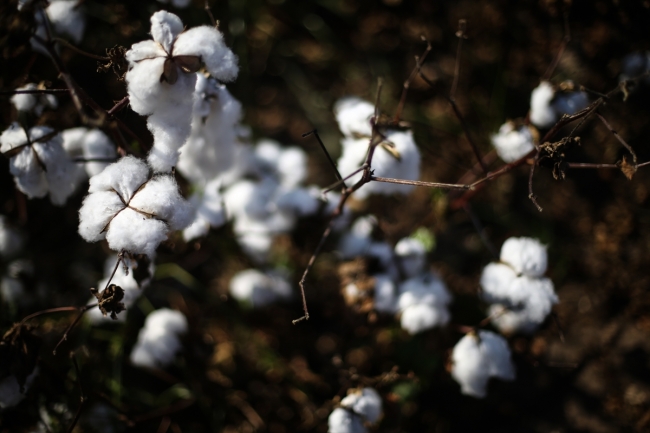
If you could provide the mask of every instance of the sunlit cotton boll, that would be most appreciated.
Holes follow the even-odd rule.
[[[548,81],[542,81],[537,88],[533,90],[531,95],[530,110],[529,116],[531,123],[538,127],[543,128],[549,127],[556,122],[557,117],[556,112],[552,106],[551,102],[555,94],[553,87]]]
[[[343,134],[348,137],[353,137],[364,136],[369,139],[372,133],[372,128],[370,121],[374,114],[374,106],[368,102],[356,97],[345,97],[337,101],[334,107],[334,113],[340,129]]]
[[[33,112],[36,116],[40,116],[45,108],[55,109],[58,105],[56,97],[52,94],[28,94],[24,93],[22,94],[16,94],[12,96],[11,101],[16,110],[24,112]],[[15,90],[35,90],[39,88],[36,84],[30,83]]]
[[[487,393],[488,380],[492,377],[508,381],[515,379],[515,370],[511,360],[511,353],[506,341],[503,337],[489,331],[479,331],[478,335],[470,333],[461,338],[454,348],[451,356],[452,364],[451,376],[460,384],[462,393],[478,398],[484,398]]]
[[[180,195],[175,180],[169,176],[157,176],[149,179],[149,169],[143,161],[128,155],[115,163],[110,165],[103,171],[90,179],[89,193],[84,200],[80,212],[79,234],[88,242],[94,242],[106,238],[111,249],[118,251],[123,249],[135,254],[146,254],[151,257],[160,242],[166,239],[169,231],[183,229],[191,222],[191,207]]]
[[[229,286],[231,296],[241,302],[245,302],[253,307],[262,307],[275,302],[290,299],[292,295],[291,285],[282,272],[276,271],[263,272],[256,269],[249,269],[236,273],[231,280]]]
[[[130,356],[131,363],[139,367],[158,368],[165,367],[171,363],[181,347],[180,337],[187,332],[188,327],[187,320],[183,314],[174,310],[164,308],[155,311],[148,315],[145,321],[144,327],[140,330],[137,341]]]
[[[367,429],[366,429],[362,418],[354,413],[349,409],[340,407],[333,410],[328,419],[328,433],[367,433]]]
[[[428,272],[405,281],[399,286],[400,294],[398,300],[398,308],[401,313],[401,326],[411,334],[415,334],[437,326],[444,326],[449,322],[450,316],[448,309],[448,305],[451,301],[451,296],[443,282],[435,274]]]
[[[24,129],[14,122],[11,126],[0,135],[0,152],[11,154],[9,167],[18,188],[30,198],[43,197],[49,193],[51,202],[62,207],[73,192],[76,185],[77,169],[62,147],[62,139],[60,134],[55,134],[53,129],[43,126],[37,126],[29,129],[29,139]]]
[[[342,399],[340,405],[343,407],[350,409],[356,414],[361,416],[366,421],[374,425],[380,419],[382,412],[382,401],[380,396],[375,389],[366,387],[361,389],[353,390],[346,397]]]
[[[526,155],[534,149],[533,136],[529,127],[525,125],[516,128],[515,124],[511,122],[507,122],[500,127],[498,134],[491,135],[491,141],[500,158],[505,162],[509,163],[519,159]]]
[[[522,274],[533,277],[537,277],[541,276],[546,272],[548,259],[547,254],[547,247],[535,239],[524,237],[511,237],[504,242],[501,249],[500,260],[510,265],[514,269],[517,274]]]

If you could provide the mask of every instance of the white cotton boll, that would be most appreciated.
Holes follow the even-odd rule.
[[[9,169],[14,178],[17,188],[24,193],[30,198],[37,197],[44,197],[48,191],[48,185],[42,168],[31,146],[25,146],[17,154],[10,158]],[[28,141],[27,135],[24,129],[15,121],[0,136],[0,152],[5,153],[20,146],[25,145]]]
[[[397,302],[396,287],[392,278],[386,274],[374,275],[375,282],[374,293],[374,309],[379,312],[393,314],[397,312]]]
[[[547,266],[547,247],[535,239],[523,237],[518,238],[512,237],[504,242],[501,249],[500,260],[510,265],[514,269],[517,274],[522,274],[533,277],[537,277],[541,276],[546,272]]]
[[[7,219],[4,215],[0,215],[0,256],[6,259],[14,256],[21,250],[24,244],[24,239],[20,232],[13,228],[7,223]]]
[[[400,284],[400,295],[398,303],[400,310],[413,305],[424,303],[425,304],[448,305],[451,301],[451,297],[443,281],[430,271],[407,280]]]
[[[171,53],[174,41],[183,30],[184,28],[182,21],[177,15],[162,10],[154,13],[150,18],[151,26],[151,33],[153,40],[159,43],[167,53]]]
[[[32,146],[33,150],[37,153],[41,161],[46,167],[45,175],[48,185],[50,199],[53,204],[60,206],[64,205],[68,198],[74,191],[77,185],[78,173],[76,165],[72,162],[63,148],[61,136],[57,136],[45,143],[34,143]]]
[[[149,178],[149,168],[145,162],[132,156],[127,156],[122,158],[117,162],[110,165],[100,173],[90,179],[89,188],[89,193],[93,193],[97,191],[109,191],[113,190],[119,194],[125,202],[129,202],[136,190],[142,186]]]
[[[0,298],[5,302],[12,304],[23,303],[26,297],[24,286],[21,280],[8,276],[3,276],[0,281]]]
[[[83,37],[86,23],[85,16],[78,0],[53,0],[45,10],[51,23],[54,27],[56,33],[69,35],[76,44],[80,43]]]
[[[17,379],[14,375],[10,375],[0,380],[0,409],[16,406],[19,403],[25,398],[25,394],[32,384],[38,373],[38,368],[35,368],[33,372],[26,378],[23,391],[22,392]]]
[[[337,408],[333,410],[328,419],[328,433],[367,433],[367,430],[364,426],[362,418],[355,414],[350,410],[343,408]]]
[[[65,151],[75,164],[75,184],[78,185],[88,178],[89,176],[84,168],[85,164],[76,162],[74,160],[78,158],[85,158],[83,147],[84,138],[89,130],[88,128],[82,127],[78,127],[65,130],[61,132],[62,140],[63,141],[62,146]]]
[[[243,180],[236,183],[226,190],[224,194],[224,201],[227,213],[230,218],[242,216],[246,211],[246,209],[253,199],[256,187],[255,183],[249,180]]]
[[[589,100],[588,95],[584,92],[570,92],[566,93],[558,93],[552,103],[553,109],[556,111],[558,118],[564,114],[572,115],[585,108],[589,105]]]
[[[512,122],[505,122],[500,128],[498,133],[491,136],[491,141],[500,158],[504,161],[508,163],[512,162],[521,158],[534,149],[533,136],[529,127],[524,125],[516,129]]]
[[[215,228],[222,226],[227,222],[223,196],[220,191],[221,183],[219,179],[216,179],[207,184],[202,194],[197,192],[190,198],[190,202],[196,209],[194,219],[192,223],[183,230],[183,238],[187,241],[201,237],[207,234],[211,226]]]
[[[80,223],[78,229],[79,233],[83,239],[89,242],[95,242],[105,238],[105,230],[113,217],[124,208],[124,204],[120,199],[118,195],[109,191],[99,191],[86,196],[79,211],[79,217]]]
[[[158,245],[163,241],[167,239],[167,232],[168,230],[166,222],[149,217],[129,208],[125,208],[111,220],[108,230],[106,233],[106,239],[111,249],[118,251],[123,249],[136,254],[145,254],[149,256],[153,255]]]
[[[348,232],[343,235],[339,241],[338,250],[343,259],[349,259],[364,255],[372,242],[371,235],[376,223],[376,218],[373,216],[365,216],[357,219]]]
[[[210,229],[210,222],[205,219],[199,215],[197,215],[190,225],[183,229],[183,238],[187,243],[193,240],[207,235]]]
[[[58,104],[56,97],[51,94],[16,94],[12,96],[11,101],[15,108],[19,111],[27,112],[28,111],[32,111],[36,116],[40,116],[45,108],[57,108]],[[39,89],[37,85],[33,83],[30,83],[15,90],[34,90]]]
[[[375,389],[366,387],[360,390],[355,390],[342,399],[340,405],[345,408],[351,409],[356,414],[361,416],[364,420],[373,424],[377,422],[381,416],[382,412],[382,401],[380,396]]]
[[[395,245],[394,252],[399,263],[399,267],[405,277],[410,278],[414,277],[421,273],[425,270],[426,262],[426,249],[422,242],[413,238],[403,238]]]
[[[340,129],[342,133],[346,136],[362,135],[370,138],[372,132],[372,128],[370,124],[370,120],[374,115],[374,106],[368,102],[356,97],[347,97],[338,100],[334,107],[334,113]]]
[[[230,295],[239,301],[246,302],[255,307],[261,307],[268,305],[277,301],[290,299],[292,295],[291,285],[285,276],[279,272],[268,272],[264,273],[256,269],[249,269],[237,273],[231,280],[229,284]]]
[[[188,55],[199,56],[210,74],[215,78],[226,83],[233,80],[237,77],[239,71],[237,58],[234,54],[224,43],[222,34],[215,28],[211,26],[202,26],[189,29],[178,36],[174,45],[173,56]]]
[[[470,333],[461,338],[454,348],[452,354],[452,376],[461,386],[461,393],[478,398],[485,398],[487,391],[487,385],[491,376],[505,380],[513,380],[515,376],[515,371],[512,363],[510,350],[504,338],[489,331],[480,331],[478,336]]]
[[[273,235],[265,231],[263,232],[247,232],[237,233],[237,241],[240,246],[246,255],[252,259],[255,263],[260,264],[268,262],[270,250],[273,244]]]
[[[275,204],[280,211],[288,213],[297,217],[303,217],[315,214],[320,208],[323,202],[320,199],[320,191],[315,187],[313,188],[298,188],[286,190],[281,189],[274,200]]]
[[[337,162],[337,168],[340,174],[345,178],[360,168],[364,162],[366,158],[369,142],[369,138],[359,138],[361,139],[344,137],[341,141],[342,148],[342,152]],[[345,181],[346,185],[351,186],[357,183],[362,178],[362,173],[359,172]]]
[[[307,175],[307,156],[303,149],[295,147],[289,147],[291,148],[284,149],[276,163],[278,172],[280,177],[280,184],[284,187],[289,188],[296,187],[306,179]]]
[[[534,125],[541,128],[545,128],[549,127],[556,122],[557,117],[556,113],[551,104],[555,92],[551,84],[547,81],[542,81],[532,92],[531,97],[529,119]]]
[[[134,347],[130,357],[132,363],[137,366],[152,368],[160,368],[169,365],[181,347],[180,336],[187,332],[188,327],[187,320],[183,314],[177,311],[164,308],[155,311],[147,316],[144,326],[139,332],[138,339]]]
[[[408,307],[402,310],[400,321],[401,327],[406,330],[409,334],[413,335],[438,326],[444,326],[449,322],[450,318],[448,310],[443,306],[428,304],[416,304]]]
[[[107,135],[98,129],[91,129],[83,136],[82,145],[82,154],[84,159],[99,159],[108,160],[117,158],[117,154],[114,145]],[[80,165],[84,167],[88,176],[91,177],[99,173],[111,163],[110,161],[91,161]],[[65,142],[65,134],[64,136],[64,144]]]
[[[154,112],[158,106],[158,100],[160,95],[166,88],[171,87],[168,83],[160,81],[165,61],[165,52],[161,49],[159,45],[151,41],[145,41],[134,45],[131,50],[127,53],[127,60],[129,60],[129,53],[137,49],[136,53],[140,54],[154,47],[159,49],[158,55],[149,59],[142,57],[146,59],[133,64],[125,76],[131,109],[141,115],[148,115]]]
[[[278,164],[282,154],[283,150],[279,142],[268,139],[263,139],[256,144],[254,152],[257,166],[256,174],[261,177],[278,176]]]
[[[517,275],[513,268],[503,263],[489,263],[483,270],[480,280],[480,285],[482,289],[482,298],[486,301],[492,303],[506,298],[510,295],[511,291],[510,287],[517,277]]]
[[[192,216],[192,209],[180,194],[175,180],[170,176],[158,176],[152,178],[138,193],[134,195],[129,204],[130,207],[149,214],[155,215],[155,218],[164,220],[172,230],[177,230],[182,229],[190,223]]]

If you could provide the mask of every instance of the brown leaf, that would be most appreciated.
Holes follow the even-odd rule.
[[[625,176],[631,181],[633,177],[636,172],[637,168],[635,164],[630,164],[625,156],[623,156],[622,160],[617,163],[617,164]]]
[[[106,316],[110,313],[110,318],[117,321],[117,314],[118,314],[126,309],[124,304],[120,302],[124,297],[124,291],[121,287],[114,284],[111,284],[100,293],[94,288],[90,289],[91,293],[98,299],[98,306],[103,315]]]
[[[197,73],[201,66],[201,58],[197,56],[181,55],[183,56],[176,56],[172,58],[179,67],[180,67],[183,72],[188,73]]]
[[[160,78],[160,82],[166,82],[172,85],[176,83],[178,78],[178,72],[176,64],[172,58],[167,58],[164,63],[163,72]]]

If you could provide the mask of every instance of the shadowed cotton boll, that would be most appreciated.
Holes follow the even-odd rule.
[[[254,307],[262,307],[275,302],[290,299],[292,295],[291,285],[285,276],[280,272],[262,272],[256,269],[249,269],[240,272],[233,276],[229,285],[231,296],[241,302],[247,303]]]
[[[349,231],[342,236],[339,242],[338,249],[343,259],[351,259],[356,257],[365,255],[372,242],[371,234],[376,224],[376,218],[373,216],[359,217],[353,224]]]
[[[500,256],[501,261],[511,265],[517,274],[522,274],[533,277],[537,277],[541,276],[546,272],[547,266],[547,255],[546,246],[535,239],[523,237],[517,238],[513,237],[506,240],[502,246]]]
[[[437,326],[443,326],[447,324],[450,318],[448,309],[448,305],[451,301],[451,296],[443,282],[433,273],[428,272],[405,281],[399,286],[400,292],[398,303],[398,307],[401,312],[401,322],[402,328],[407,330],[411,334],[415,334]]]
[[[395,255],[399,264],[399,268],[405,278],[411,278],[420,274],[425,270],[426,260],[426,249],[422,242],[413,238],[403,238],[396,244],[394,249]]]
[[[619,77],[619,81],[629,80],[640,76],[650,70],[650,52],[635,52],[629,54],[622,59],[621,64],[621,73]],[[646,84],[650,83],[650,77],[646,77],[641,81]]]
[[[374,275],[375,282],[374,293],[374,309],[379,312],[393,314],[398,312],[396,287],[392,277],[386,274]]]
[[[94,242],[106,238],[111,249],[118,251],[124,249],[135,254],[146,254],[151,257],[160,242],[166,239],[169,231],[182,229],[190,223],[192,215],[190,205],[181,197],[174,179],[169,176],[159,176],[149,179],[149,168],[144,162],[128,155],[115,163],[110,165],[103,171],[90,179],[89,193],[84,200],[80,212],[79,234],[88,242]]]
[[[237,164],[238,153],[240,149],[239,125],[242,115],[241,103],[230,94],[224,85],[220,85],[215,79],[207,78],[199,72],[194,93],[194,100],[191,129],[190,135],[181,149],[177,168],[186,178],[194,183],[201,185],[223,174]]]
[[[492,143],[500,158],[504,161],[508,163],[512,162],[521,158],[534,149],[533,136],[529,127],[524,125],[516,128],[514,123],[510,122],[505,122],[500,128],[498,133],[491,136]]]
[[[217,228],[225,224],[227,220],[224,204],[224,200],[220,190],[221,188],[221,182],[219,178],[208,183],[203,190],[192,195],[189,200],[192,207],[196,209],[193,221],[189,226],[184,229],[183,234],[185,241],[189,241],[207,234],[210,228]]]
[[[11,152],[10,163],[10,171],[14,177],[17,187],[30,198],[43,197],[49,193],[51,202],[62,207],[73,192],[76,185],[77,169],[62,147],[62,139],[60,134],[53,135],[48,139],[44,139],[54,133],[53,129],[43,126],[37,126],[30,129],[28,139],[26,131],[14,122],[0,137],[0,152]]]
[[[115,146],[108,137],[101,130],[79,127],[66,130],[62,132],[63,143],[63,147],[68,154],[73,160],[77,158],[89,161],[87,162],[75,162],[77,169],[79,180],[96,175],[117,158]]]
[[[374,116],[374,106],[368,102],[356,97],[346,97],[337,101],[334,107],[334,112],[339,128],[344,135],[348,137],[361,136],[365,136],[369,139],[372,133],[372,128],[369,120]]]
[[[556,112],[558,119],[564,114],[572,115],[585,108],[589,105],[589,100],[588,96],[585,92],[581,92],[567,92],[557,93],[552,104],[553,108]]]
[[[57,98],[52,94],[16,94],[12,96],[11,101],[14,106],[18,111],[29,112],[33,112],[36,116],[40,116],[45,108],[55,109],[58,105]],[[29,83],[23,87],[18,88],[15,90],[35,90],[39,88],[35,83]]]
[[[367,431],[364,425],[363,419],[359,416],[355,414],[350,410],[345,408],[337,408],[333,410],[328,419],[328,433],[366,433]]]
[[[508,381],[515,379],[515,371],[512,363],[510,350],[505,339],[497,334],[487,331],[479,331],[478,335],[471,333],[464,336],[454,347],[451,358],[453,363],[451,373],[453,378],[460,384],[462,393],[478,398],[485,398],[489,379],[493,377]]]
[[[4,259],[10,258],[16,255],[22,248],[24,243],[24,239],[20,232],[9,225],[7,219],[4,215],[0,215],[0,255]]]
[[[148,315],[145,321],[144,327],[140,330],[137,341],[131,353],[130,360],[136,366],[152,368],[161,368],[170,364],[181,347],[180,337],[187,332],[188,327],[187,320],[183,314],[174,310],[164,308],[155,311]]]
[[[80,5],[78,0],[51,0],[49,5],[45,10],[51,23],[58,34],[65,34],[70,36],[74,43],[78,44],[82,41],[86,23],[85,16],[83,9]]]
[[[167,172],[178,163],[179,149],[190,136],[195,85],[200,64],[204,64],[211,75],[217,79],[224,81],[231,81],[236,77],[238,70],[236,58],[230,49],[224,45],[222,33],[210,26],[196,27],[185,31],[181,20],[175,15],[165,11],[158,11],[151,16],[151,32],[153,39],[134,44],[126,54],[126,58],[129,63],[129,70],[125,76],[132,109],[142,115],[149,115],[148,126],[154,137],[154,144],[148,158],[154,171]]]
[[[26,379],[22,393],[18,381],[14,375],[10,375],[0,380],[0,409],[3,409],[14,406],[21,402],[25,398],[25,394],[32,384],[38,373],[38,368],[35,368],[33,371]]]
[[[543,128],[549,127],[556,122],[556,113],[551,104],[553,98],[555,93],[551,84],[547,81],[542,81],[537,88],[532,91],[530,104],[531,106],[529,116],[531,123],[538,127]]]
[[[381,398],[377,392],[372,388],[348,390],[349,394],[341,400],[340,407],[335,409],[330,415],[328,421],[329,433],[365,433],[367,430],[364,425],[366,422],[370,424],[376,424],[380,419],[382,412],[382,403]]]

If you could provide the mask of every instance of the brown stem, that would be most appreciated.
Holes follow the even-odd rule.
[[[10,90],[0,91],[0,96],[12,96],[18,94],[52,94],[69,93],[68,89],[27,89],[25,90]]]
[[[423,37],[421,38],[427,43],[427,47],[421,56],[415,56],[416,63],[414,68],[408,78],[404,83],[402,93],[396,111],[393,121],[397,123],[400,121],[404,106],[406,101],[406,97],[412,81],[421,69],[423,63],[427,56],[430,52],[432,48],[430,42]]]
[[[316,129],[312,130],[312,131],[302,134],[303,138],[307,137],[313,134],[316,138],[322,150],[325,154],[329,162],[335,173],[336,178],[338,179],[341,184],[345,187],[344,180],[339,172],[336,164],[327,150]]]
[[[539,212],[542,212],[543,208],[538,204],[535,196],[533,190],[533,181],[534,171],[539,159],[539,151],[535,156],[533,163],[531,166],[529,174],[529,179],[528,183],[529,193],[528,197],[533,203],[536,207]]]
[[[629,152],[632,156],[633,161],[634,165],[637,165],[637,155],[629,144],[619,135],[617,131],[613,129],[607,121],[600,113],[596,112],[596,115],[601,121],[605,126],[616,138]]]
[[[80,54],[93,59],[105,62],[112,60],[108,57],[100,56],[83,51],[66,40],[55,36],[52,40],[53,42],[57,42],[67,47]]]
[[[428,187],[435,188],[450,189],[454,189],[467,190],[472,189],[472,185],[454,184],[420,181],[406,180],[373,176],[371,176],[369,181],[383,182],[388,183],[408,185]]]

